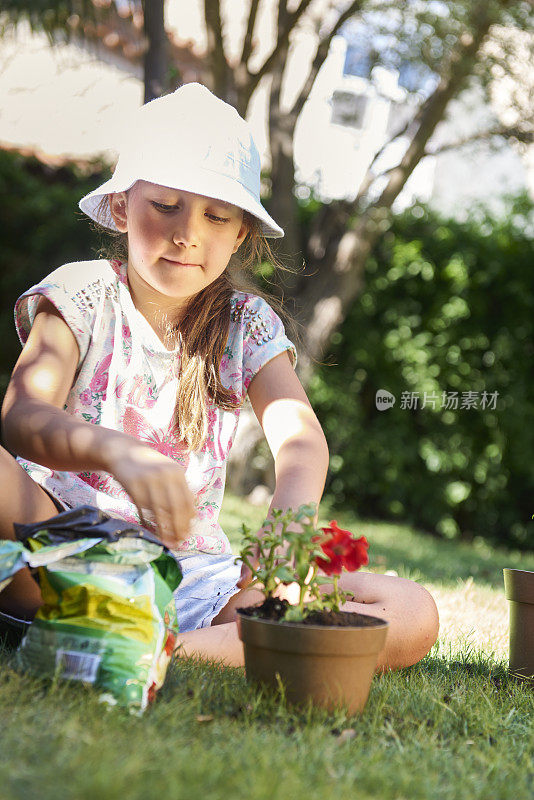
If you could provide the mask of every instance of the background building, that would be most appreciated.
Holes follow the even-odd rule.
[[[124,30],[95,30],[84,45],[64,43],[51,47],[45,34],[32,34],[24,25],[0,39],[0,146],[28,148],[46,158],[55,157],[91,159],[102,156],[113,161],[130,113],[142,103],[143,92],[135,25]],[[419,102],[433,86],[434,76],[426,69],[410,62],[389,68],[372,65],[373,38],[360,28],[336,37],[303,110],[296,131],[295,152],[299,189],[303,196],[312,191],[322,200],[354,197],[371,162],[386,143],[412,117]],[[428,149],[437,153],[421,160],[393,207],[398,211],[420,198],[446,213],[464,217],[478,200],[500,210],[503,195],[527,188],[534,196],[534,144],[520,150],[511,143],[479,141],[438,152],[443,145],[465,139],[506,117],[510,87],[496,81],[495,101],[490,108],[480,93],[470,88],[451,104],[447,118],[439,125]],[[167,25],[172,34],[174,53],[184,80],[202,80],[202,55],[205,44],[200,3],[196,0],[184,10],[182,4],[167,3]],[[283,87],[289,101],[298,89],[312,50],[313,31],[304,27],[290,52],[294,84]],[[259,145],[268,159],[266,114],[267,86],[261,81],[248,113]],[[373,166],[379,172],[397,164],[409,141],[402,134],[383,150]],[[272,25],[268,5],[264,3],[258,57],[268,51]],[[239,38],[244,20],[237,14],[227,32],[229,50]]]

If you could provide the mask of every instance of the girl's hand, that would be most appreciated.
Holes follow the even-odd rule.
[[[156,527],[156,533],[168,547],[174,547],[189,536],[189,527],[196,514],[194,496],[187,485],[183,468],[175,462],[147,445],[135,441],[126,447],[113,447],[107,458],[107,469],[123,487],[127,491],[138,510],[142,523],[153,522]]]
[[[240,577],[236,584],[238,588],[243,589],[247,588],[251,582],[253,577],[252,573],[249,567],[243,562],[241,569]],[[259,562],[258,558],[259,552],[259,548],[257,545],[254,549],[250,559],[254,567],[257,568]]]
[[[280,582],[274,593],[274,596],[282,600],[287,600],[290,605],[298,605],[300,598],[300,588],[297,582],[286,584]],[[310,602],[313,598],[307,590],[304,597],[304,602]]]
[[[278,585],[274,593],[274,597],[287,600],[290,605],[298,605],[300,597],[300,588],[298,583],[294,582],[290,584],[284,584],[277,580]],[[247,588],[253,578],[249,568],[243,563],[241,570],[241,576],[237,583],[237,587],[241,589]],[[305,596],[305,602],[309,602],[312,598],[308,591]]]
[[[276,579],[277,587],[274,593],[274,597],[287,600],[290,605],[298,605],[300,598],[300,588],[298,583],[283,584],[279,579]],[[250,568],[243,563],[241,569],[241,574],[236,586],[241,589],[245,589],[251,582],[253,577]],[[254,549],[250,559],[254,567],[257,568],[258,562],[259,546],[257,545]],[[305,602],[309,602],[313,599],[309,592],[305,593]],[[313,568],[311,566],[306,580],[310,578],[313,572]]]

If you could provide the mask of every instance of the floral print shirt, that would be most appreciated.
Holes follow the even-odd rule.
[[[46,296],[58,310],[76,337],[80,353],[75,379],[65,405],[67,412],[88,422],[129,433],[184,466],[187,483],[196,497],[197,516],[191,527],[191,533],[176,552],[231,553],[230,544],[218,521],[225,483],[226,461],[234,438],[240,411],[224,411],[212,404],[209,408],[209,429],[207,439],[201,451],[190,452],[178,441],[174,421],[180,351],[166,349],[148,322],[135,307],[128,288],[126,262],[96,260],[64,264],[22,295],[15,305],[15,322],[22,345],[27,341],[40,296]],[[220,366],[221,381],[239,400],[243,400],[253,377],[270,359],[287,350],[294,364],[296,360],[295,347],[286,336],[281,320],[264,300],[254,295],[234,291],[231,303],[231,319],[227,344]],[[77,473],[52,470],[19,457],[19,462],[32,478],[67,507],[89,504],[117,517],[140,523],[137,509],[122,486],[108,473],[87,471]]]

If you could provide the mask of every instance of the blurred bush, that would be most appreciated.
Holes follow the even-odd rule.
[[[62,263],[83,259],[94,258],[99,245],[99,236],[77,206],[80,198],[110,175],[105,166],[97,162],[84,168],[71,164],[59,167],[48,165],[35,158],[13,151],[0,150],[0,218],[2,222],[0,257],[0,338],[2,345],[0,360],[0,389],[2,396],[14,364],[20,352],[20,346],[13,322],[13,305],[18,296]]]
[[[534,547],[534,385],[532,380],[534,300],[534,206],[525,196],[509,199],[507,213],[497,220],[478,207],[465,224],[449,220],[418,205],[397,217],[368,260],[363,291],[333,340],[328,363],[317,370],[308,394],[326,432],[332,454],[328,488],[338,504],[345,504],[365,516],[404,520],[446,538],[479,536],[520,548]],[[382,388],[396,396],[394,407],[377,411],[375,393]]]

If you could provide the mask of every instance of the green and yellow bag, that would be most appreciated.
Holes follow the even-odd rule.
[[[15,655],[15,661],[21,668],[39,676],[59,677],[91,684],[102,691],[102,700],[142,712],[162,685],[174,650],[178,628],[173,594],[182,578],[179,566],[166,547],[152,534],[140,527],[111,517],[91,506],[84,506],[31,526],[14,525],[19,542],[4,541],[0,545],[0,590],[21,567],[36,568],[44,602],[27,631]]]

